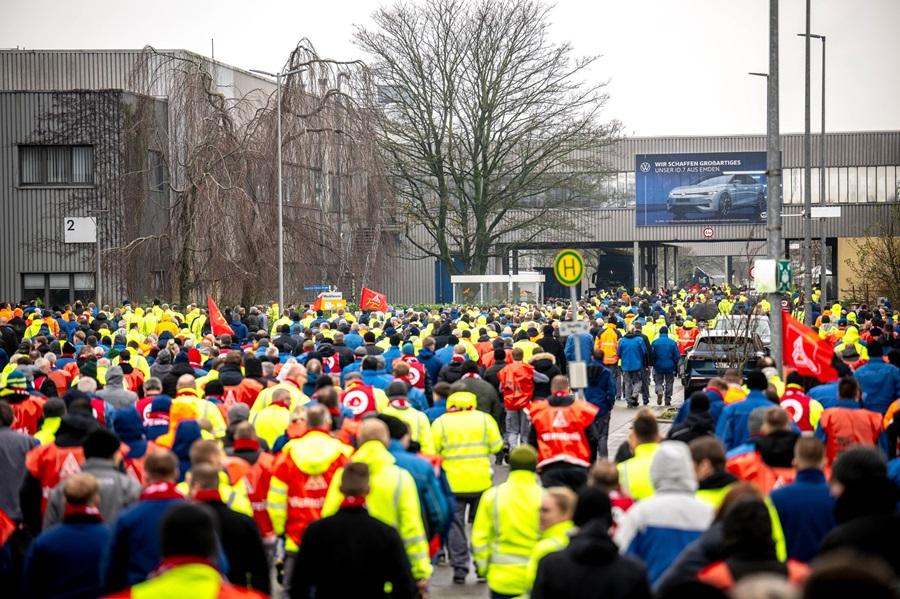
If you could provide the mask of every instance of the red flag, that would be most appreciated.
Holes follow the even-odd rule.
[[[208,308],[211,330],[213,335],[217,337],[226,334],[234,336],[233,331],[225,319],[211,295],[208,295]]]
[[[360,307],[361,311],[379,311],[384,312],[388,310],[388,303],[385,295],[367,288],[363,287],[361,292]]]
[[[811,376],[816,378],[821,382],[830,382],[836,380],[839,375],[832,365],[834,350],[832,346],[820,338],[811,328],[794,318],[786,311],[782,311],[783,337],[783,365],[793,367],[801,376]]]
[[[317,297],[313,304],[310,308],[314,311],[317,312],[322,309],[322,294],[320,293]]]

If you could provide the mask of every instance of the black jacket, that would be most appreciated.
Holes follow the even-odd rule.
[[[835,517],[839,525],[831,530],[823,540],[820,549],[820,554],[842,549],[883,558],[893,569],[895,577],[900,577],[900,551],[897,546],[900,535],[900,513],[896,512],[896,505],[900,497],[900,492],[890,480],[882,479],[848,487],[835,502]]]
[[[354,363],[355,359],[354,351],[348,347],[343,343],[333,343],[332,346],[334,350],[339,356],[339,364],[342,369]]]
[[[560,370],[565,372],[566,368],[566,360],[563,346],[557,338],[552,336],[548,337],[546,335],[537,340],[537,344],[542,348],[543,352],[549,353],[553,355]]]
[[[257,524],[251,517],[236,512],[221,501],[213,500],[204,502],[216,515],[220,528],[220,538],[223,551],[228,561],[229,567],[228,579],[231,583],[256,590],[268,595],[270,591],[270,580],[268,564]]]
[[[458,360],[453,360],[448,364],[444,365],[439,372],[438,377],[438,382],[446,382],[451,384],[460,380],[462,376],[462,368],[463,362]]]
[[[395,529],[370,516],[364,507],[341,508],[335,515],[314,522],[306,529],[293,572],[290,595],[292,599],[310,599],[315,588],[315,599],[358,597],[372,598],[385,597],[384,589],[385,582],[392,583],[391,599],[410,599],[418,595],[401,538]]]
[[[173,365],[170,371],[162,377],[163,393],[174,398],[177,393],[177,383],[179,378],[185,374],[196,375],[193,367],[186,363],[179,363]]]
[[[534,383],[534,399],[543,399],[549,397],[551,392],[551,382],[554,376],[561,374],[559,367],[548,357],[543,357],[539,354],[529,362],[534,367],[535,371],[545,375],[549,380],[545,383]]]
[[[648,585],[646,569],[640,562],[629,557],[620,556],[617,548],[607,533],[607,522],[595,519],[580,531],[565,549],[549,554],[539,562],[536,578],[531,594],[531,599],[554,599],[562,597],[569,599],[593,599],[599,597],[606,599],[650,599],[652,595]]]
[[[687,443],[697,438],[704,436],[714,436],[715,432],[715,426],[711,415],[709,411],[697,413],[690,413],[684,421],[670,429],[667,439],[680,441]]]

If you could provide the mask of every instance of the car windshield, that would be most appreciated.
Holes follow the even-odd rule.
[[[746,330],[746,317],[736,316],[730,317],[722,317],[717,320],[715,330]],[[769,319],[757,317],[753,319],[753,331],[762,338],[770,337],[771,333]]]
[[[753,344],[751,339],[745,337],[723,336],[718,336],[714,337],[702,337],[698,340],[694,349],[696,352],[721,354],[724,353],[739,352],[744,350],[753,351]]]
[[[718,176],[698,181],[693,185],[703,187],[706,186],[710,186],[725,185],[731,180],[731,175],[725,175],[723,176]]]

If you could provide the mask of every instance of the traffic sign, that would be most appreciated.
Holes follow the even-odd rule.
[[[578,251],[571,249],[564,249],[557,254],[554,261],[554,273],[558,281],[563,285],[571,287],[575,286],[582,280],[585,270],[583,257]]]
[[[303,287],[304,291],[328,291],[331,287],[328,285],[309,285]]]
[[[789,303],[787,299],[782,299],[781,302],[781,306],[783,310],[787,310],[789,306]]]
[[[589,333],[590,329],[589,321],[579,320],[573,321],[563,321],[559,322],[559,332],[560,336],[569,336],[582,333]]]
[[[777,292],[782,293],[790,292],[792,284],[792,269],[790,260],[778,260],[776,274]]]
[[[702,232],[703,236],[705,239],[709,239],[713,238],[714,234],[714,230],[712,226],[707,225],[703,228]]]

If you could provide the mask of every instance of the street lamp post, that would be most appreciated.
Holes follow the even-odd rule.
[[[804,148],[804,241],[802,254],[804,265],[804,322],[808,325],[812,324],[812,248],[811,197],[811,164],[812,160],[811,133],[811,69],[810,34],[811,0],[806,0],[806,7],[805,34],[801,37],[805,37],[805,115]]]
[[[820,193],[819,202],[823,206],[826,202],[825,188],[826,184],[826,130],[825,115],[826,65],[826,35],[812,34],[808,32],[796,35],[810,39],[820,39],[822,51],[821,64],[821,124],[820,147]],[[820,219],[821,244],[820,271],[820,280],[821,296],[820,300],[823,310],[827,299],[827,250],[825,232],[825,219]]]
[[[101,254],[100,225],[100,216],[108,213],[109,209],[89,209],[88,215],[94,217],[96,249],[95,248],[96,258],[95,293],[95,299],[98,312],[103,310],[102,302],[101,281],[102,265]]]
[[[279,311],[285,311],[284,296],[284,251],[283,204],[282,157],[282,143],[281,92],[281,78],[305,71],[305,69],[298,69],[285,72],[271,73],[266,71],[251,69],[251,72],[271,77],[276,78],[277,144],[277,175],[278,195],[277,230],[278,294],[278,301]]]
[[[753,75],[767,77],[767,184],[768,188],[767,205],[767,259],[779,260],[782,254],[781,215],[781,178],[782,174],[780,149],[779,108],[778,5],[778,0],[769,0],[769,73],[749,73]],[[781,294],[771,293],[766,295],[770,306],[770,325],[772,333],[772,353],[778,372],[782,370],[782,341]]]

